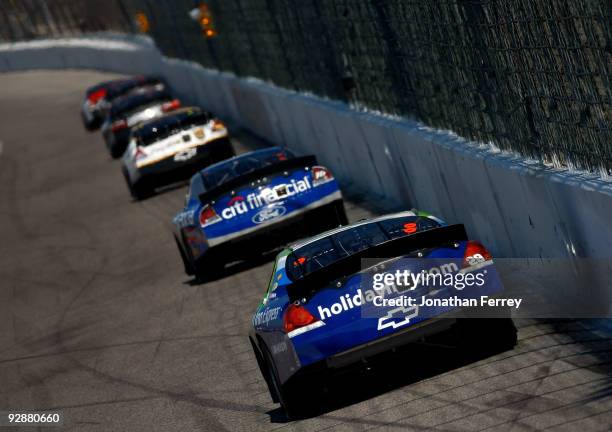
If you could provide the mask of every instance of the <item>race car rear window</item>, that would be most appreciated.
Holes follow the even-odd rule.
[[[416,232],[438,227],[439,223],[426,217],[416,216],[406,216],[359,225],[330,235],[314,241],[294,250],[287,260],[285,268],[290,279],[295,280],[344,258],[389,240],[409,235]]]
[[[211,114],[198,110],[192,110],[190,109],[171,116],[165,116],[145,124],[133,132],[133,136],[140,146],[146,146],[171,135],[198,125],[203,125],[209,122],[211,118]]]
[[[207,190],[213,189],[235,178],[264,167],[279,162],[277,161],[295,157],[293,153],[285,149],[273,148],[264,151],[260,151],[253,154],[249,153],[210,167],[202,171],[205,186]]]
[[[111,118],[116,118],[120,116],[127,116],[132,111],[152,102],[170,101],[173,98],[165,91],[154,91],[125,97],[114,102],[111,108],[110,114]]]

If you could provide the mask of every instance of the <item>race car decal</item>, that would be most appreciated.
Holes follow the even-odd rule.
[[[157,163],[168,158],[172,157],[175,162],[183,162],[192,158],[197,154],[197,147],[207,144],[217,139],[227,137],[227,130],[214,131],[208,130],[204,134],[204,130],[201,126],[188,131],[196,139],[191,139],[191,136],[182,131],[165,139],[159,141],[152,145],[145,147],[146,156],[138,159],[135,163],[136,167],[140,168]],[[189,141],[182,138],[186,135],[190,137]],[[200,130],[199,134],[195,133]]]
[[[290,338],[292,338],[301,334],[305,333],[314,329],[319,328],[325,325],[326,324],[322,321],[317,321],[305,326],[297,328],[297,329],[291,331],[286,335]]]
[[[281,308],[279,307],[274,307],[272,308],[267,308],[259,312],[253,317],[252,322],[254,326],[263,325],[267,324],[271,321],[276,319],[280,316]]]
[[[288,183],[279,184],[271,188],[267,187],[256,193],[249,193],[246,197],[240,196],[236,196],[229,200],[227,207],[221,211],[221,215],[226,221],[237,216],[273,203],[286,198],[309,190],[313,187],[311,184],[308,176],[304,176],[302,180],[292,180]],[[257,224],[262,223],[273,218],[282,216],[285,213],[279,214],[280,210],[277,208],[270,211],[266,209],[262,210],[261,215],[253,217],[253,222]]]
[[[362,306],[363,302],[372,302],[375,297],[385,294],[388,295],[393,293],[397,293],[397,289],[393,286],[387,285],[384,290],[378,290],[368,289],[364,290],[358,289],[354,295],[349,294],[345,294],[339,297],[338,302],[336,302],[327,307],[319,305],[317,309],[320,319],[323,320],[330,318],[335,315],[338,315],[353,308]]]
[[[197,153],[197,149],[195,148],[188,148],[190,149],[183,150],[176,153],[173,157],[174,161],[181,162],[188,160],[195,156]]]
[[[275,204],[263,209],[253,216],[252,220],[254,224],[259,224],[281,217],[286,213],[287,209],[283,206],[279,204]]]
[[[211,247],[248,234],[270,224],[276,223],[282,220],[287,220],[290,218],[297,217],[313,209],[333,202],[342,198],[342,195],[340,191],[335,192],[294,211],[283,218],[277,218],[234,232],[227,234],[211,237],[213,236],[208,236],[208,242]]]
[[[205,136],[204,130],[200,127],[194,129],[193,133],[197,139],[203,139]]]
[[[383,330],[387,328],[391,328],[395,329],[405,325],[409,324],[411,319],[417,317],[419,310],[418,305],[410,307],[399,307],[388,311],[386,315],[378,319],[377,330]]]

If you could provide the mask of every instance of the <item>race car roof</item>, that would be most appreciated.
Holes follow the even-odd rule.
[[[146,145],[168,136],[175,131],[179,131],[192,126],[207,123],[212,118],[211,114],[196,107],[188,107],[175,110],[162,116],[139,125],[132,131],[132,136],[138,141],[140,145]]]
[[[165,82],[161,79],[153,76],[136,76],[134,77],[117,80],[117,82],[113,82],[108,88],[106,97],[109,99],[114,99],[122,96],[134,89],[139,87],[149,86]]]
[[[404,211],[362,221],[329,231],[291,246],[291,262],[287,267],[288,275],[293,279],[304,276],[366,250],[374,250],[380,245],[396,239],[408,236],[412,236],[417,233],[445,226],[444,222],[423,212]]]
[[[288,246],[291,250],[295,251],[316,241],[335,234],[344,231],[360,226],[381,221],[398,218],[417,215],[414,211],[405,211],[388,214],[374,218],[368,219],[363,219],[356,222],[326,231],[309,238],[303,239]]]

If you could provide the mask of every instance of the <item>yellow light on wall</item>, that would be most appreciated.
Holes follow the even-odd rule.
[[[199,23],[202,33],[206,38],[211,38],[216,36],[217,34],[213,21],[213,18],[209,8],[204,2],[197,7],[193,9],[189,12],[189,16],[195,21]]]
[[[137,12],[135,15],[135,21],[139,32],[144,33],[148,33],[150,29],[150,26],[149,21],[145,13],[143,12]]]

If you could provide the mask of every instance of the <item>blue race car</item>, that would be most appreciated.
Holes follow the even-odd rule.
[[[335,178],[330,170],[318,164],[314,156],[297,157],[288,150],[277,147],[272,147],[240,155],[212,165],[196,173],[191,179],[184,209],[174,217],[173,222],[175,239],[187,274],[203,280],[218,274],[228,262],[250,258],[283,245],[304,235],[311,235],[347,223],[342,196]]]
[[[473,297],[494,298],[501,288],[490,253],[480,243],[469,240],[462,225],[446,225],[443,221],[423,212],[409,211],[384,216],[344,226],[296,243],[281,252],[277,257],[267,290],[252,319],[252,330],[249,336],[256,358],[273,400],[279,402],[289,418],[298,417],[309,411],[320,398],[318,392],[330,376],[341,370],[364,364],[416,341],[458,331],[465,346],[482,343],[506,350],[516,344],[516,329],[510,317],[508,308],[498,308],[484,317],[479,307],[472,307]],[[391,282],[376,286],[377,275],[415,274],[416,282],[402,287]],[[443,281],[450,277],[455,285],[443,290],[440,285],[424,283],[430,279],[436,280]],[[477,290],[460,289],[458,281],[473,280]],[[472,319],[451,317],[457,311]],[[486,283],[478,284],[478,274]],[[407,297],[414,298],[414,304],[408,303]],[[436,303],[441,304],[419,305],[426,302]]]

